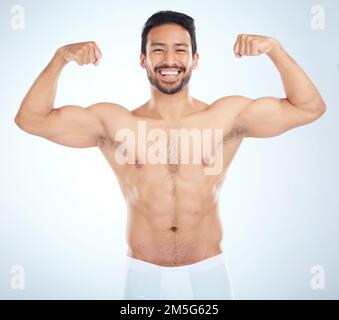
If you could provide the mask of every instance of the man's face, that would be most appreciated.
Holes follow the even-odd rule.
[[[151,84],[164,94],[173,94],[183,89],[189,81],[193,70],[197,67],[198,60],[198,56],[197,52],[192,58],[192,51],[190,33],[184,28],[175,24],[166,24],[152,28],[148,34],[146,48],[146,56],[141,53],[140,58],[141,66],[146,69],[148,78]]]

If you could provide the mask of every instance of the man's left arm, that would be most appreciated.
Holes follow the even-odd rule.
[[[253,35],[239,35],[234,48],[235,56],[239,58],[243,56],[256,56],[262,54],[267,54],[279,71],[287,98],[263,97],[256,99],[251,99],[244,97],[239,97],[242,106],[236,118],[237,125],[243,128],[247,137],[270,137],[278,135],[290,129],[310,123],[318,119],[326,110],[326,106],[319,92],[309,78],[301,68],[288,54],[276,39],[269,37]]]

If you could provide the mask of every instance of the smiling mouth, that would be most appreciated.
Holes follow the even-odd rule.
[[[162,68],[157,70],[157,74],[161,76],[160,77],[162,81],[170,83],[175,82],[179,79],[179,77],[182,72],[182,70],[181,69],[173,68]]]

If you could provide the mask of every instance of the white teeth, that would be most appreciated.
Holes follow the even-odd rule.
[[[169,76],[174,75],[178,75],[179,73],[179,71],[172,71],[164,70],[160,70],[160,74],[163,75],[171,75]]]

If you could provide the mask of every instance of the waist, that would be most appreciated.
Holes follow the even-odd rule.
[[[140,259],[135,258],[128,255],[126,255],[126,261],[128,268],[141,271],[163,270],[182,270],[186,269],[193,270],[204,270],[215,267],[221,265],[225,265],[225,260],[223,252],[214,255],[196,262],[194,263],[177,266],[166,266],[160,265],[147,261]]]

